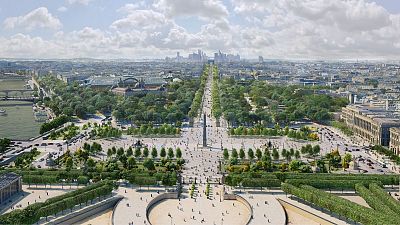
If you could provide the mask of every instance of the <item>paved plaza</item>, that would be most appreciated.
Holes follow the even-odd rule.
[[[79,188],[75,185],[71,186],[51,185],[52,186],[47,185],[46,187],[43,185],[22,185],[22,192],[16,194],[5,203],[6,204],[1,206],[0,211],[1,213],[5,213],[10,212],[16,209],[21,209],[26,207],[31,204],[38,202],[43,202],[50,198],[61,195]]]

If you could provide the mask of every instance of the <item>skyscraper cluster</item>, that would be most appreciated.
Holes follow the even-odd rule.
[[[239,62],[240,60],[240,56],[238,53],[237,55],[222,53],[220,50],[218,53],[214,53],[214,61],[217,62]]]
[[[206,53],[199,49],[197,52],[194,52],[188,55],[188,57],[186,58],[180,55],[180,51],[176,53],[176,57],[170,58],[172,57],[166,57],[165,60],[169,62],[205,62],[210,59],[213,59],[206,55]],[[214,61],[217,62],[239,62],[241,58],[239,54],[236,55],[223,53],[219,50],[218,53],[214,53]]]

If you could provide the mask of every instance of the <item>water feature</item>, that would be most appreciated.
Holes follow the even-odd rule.
[[[21,140],[28,139],[32,137],[37,136],[39,133],[41,122],[36,122],[33,113],[32,106],[26,102],[16,101],[0,101],[0,109],[6,110],[6,115],[0,115],[0,138],[8,138]],[[25,89],[26,80],[18,80],[4,79],[0,81],[0,90],[15,89]],[[2,92],[0,95],[4,95]],[[16,105],[14,106],[8,106],[10,105]]]

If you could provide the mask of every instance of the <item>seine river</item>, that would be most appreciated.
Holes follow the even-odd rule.
[[[0,115],[0,138],[8,138],[22,140],[28,139],[38,135],[41,123],[40,122],[36,122],[33,115],[32,106],[26,105],[28,103],[26,102],[10,101],[0,101],[0,109],[5,109],[7,114],[4,116]],[[26,81],[22,80],[5,80],[0,79],[0,90],[13,89],[25,89]],[[8,106],[4,106],[4,104],[22,104],[24,105]],[[1,96],[4,96],[4,93],[0,93]]]

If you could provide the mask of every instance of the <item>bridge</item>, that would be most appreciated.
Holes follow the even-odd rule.
[[[10,89],[8,90],[0,90],[0,93],[4,93],[6,97],[9,97],[10,93],[15,92],[22,94],[20,95],[24,95],[24,94],[29,92],[31,93],[34,91],[30,89]]]
[[[32,106],[35,99],[34,97],[0,97],[0,102],[4,102],[1,104],[0,103],[0,107],[6,107],[23,106]],[[17,101],[22,103],[16,103],[11,101]]]
[[[0,97],[0,101],[23,101],[34,102],[35,98],[36,97],[24,96],[7,96],[3,97]]]

